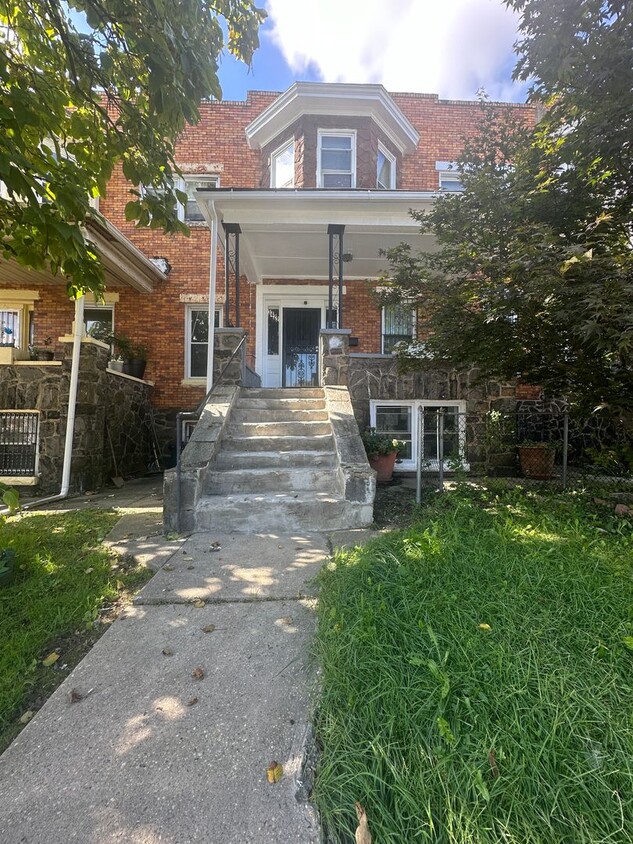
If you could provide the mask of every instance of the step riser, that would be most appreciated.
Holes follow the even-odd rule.
[[[323,399],[276,399],[238,398],[234,406],[235,409],[259,410],[268,410],[272,409],[286,412],[290,412],[296,410],[321,410],[325,409],[325,403]]]
[[[233,452],[221,451],[215,461],[214,468],[220,470],[301,468],[305,467],[325,469],[334,468],[336,461],[332,452],[304,452],[300,451],[276,453],[272,452]]]
[[[291,436],[267,437],[237,437],[229,436],[222,440],[221,446],[223,450],[234,452],[260,452],[264,451],[273,452],[318,451],[328,451],[333,449],[333,441],[331,436],[324,436],[301,437]]]
[[[311,422],[328,421],[328,415],[326,409],[318,410],[309,410],[305,409],[299,410],[251,408],[235,407],[231,413],[231,422],[235,423],[240,422],[257,423],[302,422]]]
[[[229,436],[234,437],[283,437],[287,436],[296,437],[303,437],[322,436],[331,434],[331,426],[329,421],[319,422],[296,422],[284,421],[282,422],[235,422],[229,426]]]
[[[271,492],[282,492],[289,493],[297,491],[327,492],[333,496],[337,493],[337,481],[334,471],[316,470],[312,468],[287,470],[261,470],[257,472],[246,470],[224,471],[213,471],[207,474],[205,485],[205,493],[211,495],[223,495]]]
[[[323,502],[305,501],[298,500],[293,503],[278,504],[273,500],[247,503],[236,501],[227,502],[220,497],[210,497],[202,500],[196,514],[196,530],[203,530],[245,533],[291,533],[297,531],[332,531],[365,527],[372,523],[373,507],[340,500]]]
[[[322,388],[242,388],[240,391],[240,398],[275,399],[286,399],[297,398],[301,399],[316,398],[324,399],[324,393]]]

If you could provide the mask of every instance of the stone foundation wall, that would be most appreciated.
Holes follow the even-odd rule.
[[[514,385],[491,382],[479,383],[479,373],[475,368],[461,373],[448,367],[439,367],[432,370],[398,373],[396,358],[390,355],[358,355],[350,354],[347,372],[347,383],[353,403],[356,418],[362,429],[369,424],[371,399],[398,400],[425,399],[429,400],[466,401],[466,413],[484,414],[491,410],[511,412],[516,408]]]
[[[107,371],[108,349],[105,344],[90,341],[82,343],[71,471],[71,491],[83,491],[100,487],[115,473],[106,427],[110,432],[119,474],[129,477],[142,474],[146,471],[150,458],[149,430],[146,421],[152,387],[149,383]],[[60,491],[70,380],[72,343],[66,343],[62,364],[13,365],[0,368],[0,409],[34,409],[40,411],[40,481],[36,489],[45,495]]]

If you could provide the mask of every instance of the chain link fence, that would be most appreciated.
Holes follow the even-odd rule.
[[[483,414],[459,412],[455,406],[433,408],[420,407],[414,423],[417,427],[412,442],[417,470],[417,498],[419,502],[422,489],[430,486],[441,490],[450,482],[477,478],[494,479],[499,484],[536,486],[546,484],[562,488],[595,484],[633,491],[633,440],[610,425],[608,421],[593,417],[579,421],[563,410],[538,407],[524,407],[512,413],[493,411]]]

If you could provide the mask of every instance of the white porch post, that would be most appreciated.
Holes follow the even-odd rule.
[[[208,350],[207,369],[207,392],[211,389],[213,382],[214,350],[215,326],[216,289],[217,255],[218,219],[214,204],[209,202],[211,246],[210,259],[209,294],[208,298],[209,304],[209,314],[208,318],[209,324]]]

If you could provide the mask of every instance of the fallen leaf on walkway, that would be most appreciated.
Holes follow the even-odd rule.
[[[52,666],[59,658],[59,653],[53,651],[46,657],[42,660],[42,664],[46,667]]]
[[[276,783],[280,781],[283,775],[283,767],[280,763],[276,761],[272,761],[269,765],[267,769],[267,778],[268,782],[272,784]]]
[[[279,622],[284,625],[291,625],[292,623],[292,617],[288,616],[286,617],[282,617],[278,619]]]
[[[355,833],[355,838],[356,844],[371,844],[372,840],[365,810],[360,803],[356,802],[355,805],[358,821],[358,826]]]
[[[193,706],[198,703],[198,697],[196,697],[194,696],[189,699],[186,705],[189,706]]]
[[[211,545],[209,549],[210,552],[216,552],[221,550],[221,546],[219,542],[215,541]]]
[[[174,653],[172,649],[168,647],[164,647],[166,648],[163,648],[162,653],[164,656],[173,656],[173,652]]]
[[[23,713],[19,720],[21,724],[26,724],[34,717],[35,713],[33,710],[28,710]]]
[[[215,631],[216,627],[214,624],[209,624],[200,629],[205,633],[210,633]]]
[[[187,567],[187,570],[194,570],[195,568],[195,566],[191,565]]]
[[[192,677],[197,680],[200,680],[204,678],[204,670],[200,667],[196,667],[192,672]]]
[[[195,599],[193,602],[193,606],[197,608],[204,608],[205,606],[205,601],[201,599]]]
[[[168,571],[174,571],[174,566],[169,564],[165,564],[163,567],[163,570]]]
[[[82,700],[84,696],[76,689],[72,688],[68,694],[68,699],[70,704],[73,704]]]

